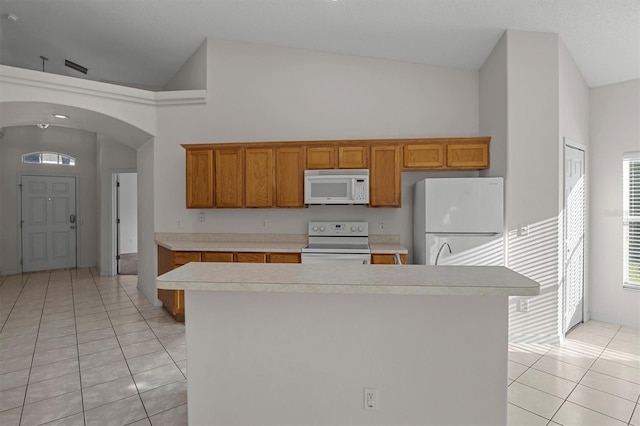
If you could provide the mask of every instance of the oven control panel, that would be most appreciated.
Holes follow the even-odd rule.
[[[309,222],[308,227],[308,236],[350,236],[357,237],[368,236],[368,222],[317,222]]]

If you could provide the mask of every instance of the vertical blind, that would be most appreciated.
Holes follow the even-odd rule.
[[[623,157],[623,225],[624,233],[623,237],[624,245],[623,249],[624,265],[623,285],[629,287],[640,288],[640,152],[634,152],[632,153],[626,153]]]

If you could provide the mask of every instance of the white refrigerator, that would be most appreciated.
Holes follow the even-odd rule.
[[[414,264],[436,265],[504,265],[503,216],[503,178],[429,178],[416,183],[414,189],[414,245],[413,260]]]

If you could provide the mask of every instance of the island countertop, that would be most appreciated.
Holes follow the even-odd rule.
[[[174,289],[204,291],[261,292],[373,294],[507,296],[533,296],[539,294],[540,288],[538,283],[507,268],[495,266],[436,266],[414,265],[342,265],[338,268],[332,265],[224,263],[192,262],[159,276],[156,281],[158,289]]]

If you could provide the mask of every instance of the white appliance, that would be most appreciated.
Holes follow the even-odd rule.
[[[337,169],[335,170],[305,170],[304,200],[305,204],[369,204],[369,169]]]
[[[415,264],[436,265],[454,264],[459,265],[504,265],[503,246],[503,178],[432,178],[416,182],[414,189],[414,249],[413,258]]]
[[[368,264],[372,261],[368,238],[368,222],[309,222],[308,227],[309,243],[302,249],[301,264],[343,264],[347,263]]]

